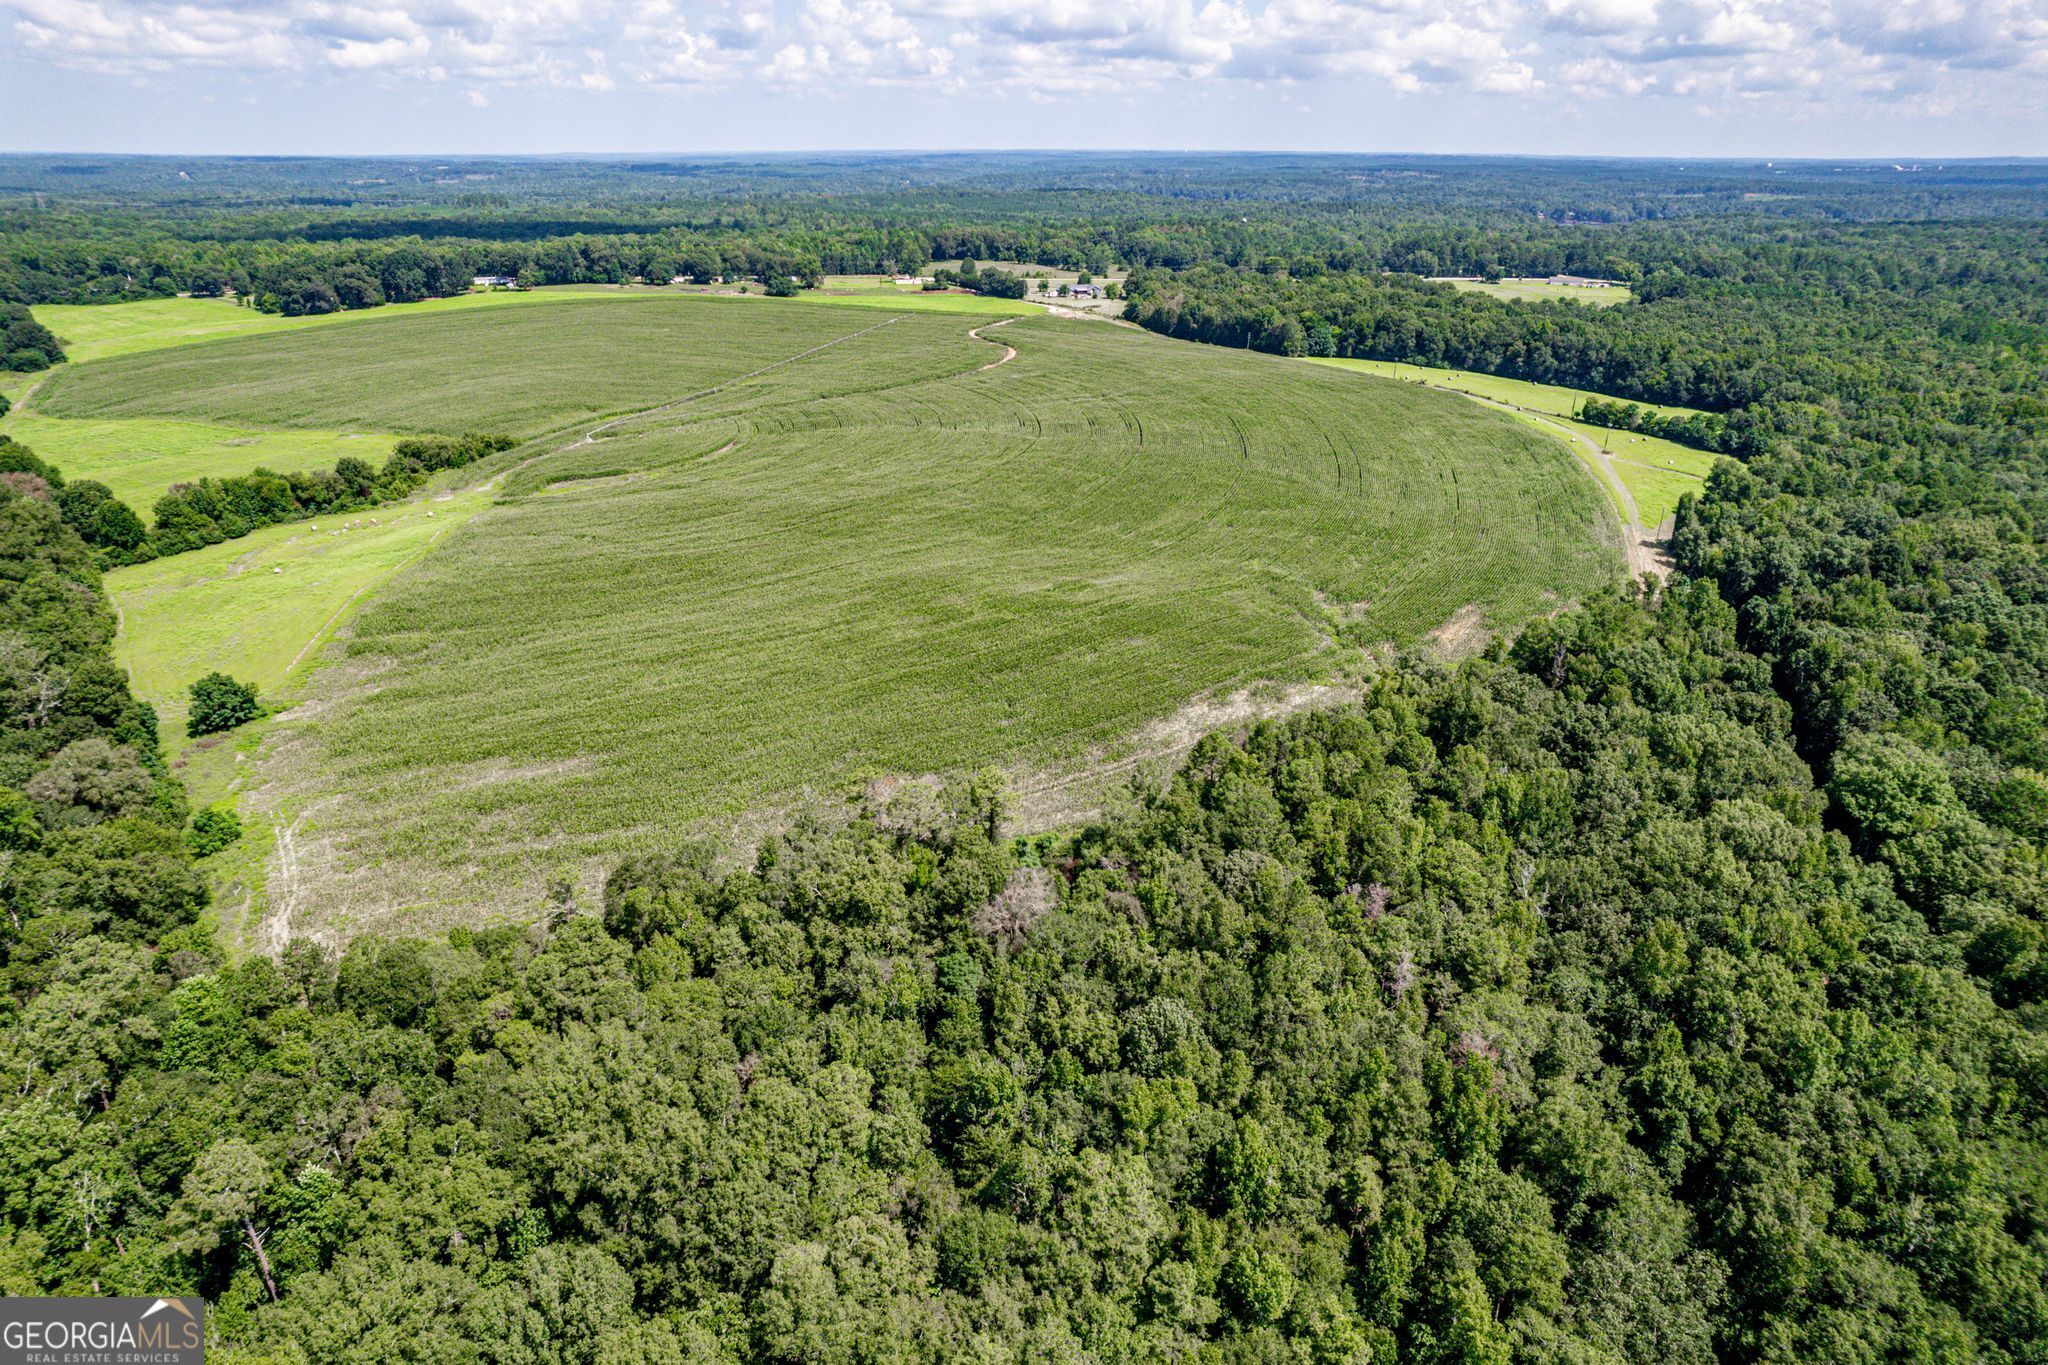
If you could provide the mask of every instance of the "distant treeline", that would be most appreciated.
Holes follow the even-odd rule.
[[[246,475],[174,485],[155,505],[150,527],[103,483],[90,480],[70,482],[27,447],[0,435],[0,478],[22,493],[54,502],[62,518],[107,565],[138,563],[240,537],[263,527],[319,515],[356,511],[408,497],[438,471],[460,467],[517,444],[513,437],[469,434],[457,437],[435,436],[401,439],[380,470],[355,457],[342,457],[333,470],[280,474],[261,467]]]
[[[1155,331],[1199,341],[1291,355],[1353,356],[1461,369],[1586,389],[1633,402],[1697,407],[1717,416],[1678,422],[1596,405],[1586,420],[1624,425],[1736,455],[1752,456],[1775,440],[1829,444],[1850,433],[1955,459],[1974,449],[2008,468],[2022,435],[2040,429],[2043,358],[2048,352],[2048,224],[1978,224],[1965,226],[1845,231],[1807,242],[1746,242],[1738,232],[1685,263],[1660,266],[1640,278],[1629,304],[1598,309],[1574,302],[1514,303],[1404,274],[1272,271],[1207,266],[1183,272],[1139,271],[1125,285],[1126,317]]]

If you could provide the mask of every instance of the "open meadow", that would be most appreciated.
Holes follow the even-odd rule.
[[[1525,302],[1568,301],[1602,308],[1628,302],[1633,292],[1625,285],[1590,286],[1553,284],[1546,278],[1514,278],[1495,281],[1457,279],[1445,281],[1462,291],[1483,293],[1496,298]]]
[[[352,932],[530,912],[559,880],[587,888],[622,852],[671,844],[693,826],[735,822],[870,778],[996,764],[1018,771],[1069,770],[1121,756],[1131,735],[1202,696],[1355,674],[1364,650],[1455,624],[1464,636],[1578,599],[1615,574],[1612,519],[1558,444],[1453,396],[1083,322],[908,312],[865,316],[805,303],[669,298],[607,308],[487,310],[162,350],[75,367],[51,387],[48,411],[77,419],[195,418],[263,427],[330,426],[342,415],[389,430],[491,428],[542,436],[482,469],[500,500],[414,558],[393,530],[382,543],[287,527],[110,578],[128,625],[121,645],[143,695],[167,703],[194,671],[223,664],[296,699],[237,777],[245,809],[291,836],[271,869],[268,903],[303,927]]]

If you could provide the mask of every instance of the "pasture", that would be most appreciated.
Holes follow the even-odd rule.
[[[1257,684],[1341,680],[1382,642],[1416,641],[1451,620],[1509,625],[1611,581],[1618,562],[1599,496],[1558,445],[1457,397],[1093,324],[1023,317],[977,341],[972,316],[893,314],[856,327],[842,308],[670,298],[615,308],[520,309],[230,341],[77,367],[53,397],[66,412],[149,409],[276,427],[348,408],[389,429],[479,427],[551,433],[496,463],[502,499],[407,563],[410,541],[323,539],[292,526],[115,576],[124,650],[143,695],[168,704],[198,670],[223,665],[304,703],[278,717],[242,777],[245,810],[292,834],[270,891],[302,927],[353,933],[530,912],[558,880],[589,893],[621,852],[670,845],[692,828],[731,827],[872,777],[996,764],[1028,772],[1066,771],[1124,756],[1129,737],[1194,700]],[[440,371],[496,365],[508,381],[472,389]],[[365,352],[335,348],[381,330],[386,338]]]
[[[821,289],[803,291],[800,297],[804,302],[856,307],[906,309],[964,315],[1027,316],[1039,313],[1039,309],[1021,300],[1012,300],[945,291],[926,291],[914,286],[899,286],[878,277],[828,277]],[[835,280],[866,280],[866,284],[835,284]]]
[[[487,492],[470,491],[337,517],[265,528],[236,540],[107,573],[104,583],[121,619],[119,653],[137,694],[157,706],[172,753],[182,749],[187,688],[193,679],[216,668],[258,685],[267,705],[289,696],[320,655],[320,647],[371,590],[433,543],[489,504]]]

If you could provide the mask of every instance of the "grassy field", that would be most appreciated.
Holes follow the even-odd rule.
[[[259,685],[267,704],[291,693],[320,654],[320,646],[365,594],[432,543],[486,506],[490,495],[471,489],[449,498],[425,500],[336,518],[266,528],[240,539],[109,573],[105,583],[123,621],[118,652],[138,694],[157,707],[172,751],[181,751],[187,687],[197,676],[217,668]]]
[[[1569,417],[1576,413],[1586,400],[1614,401],[1611,396],[1565,386],[1551,385],[1466,371],[1422,366],[1401,362],[1345,358],[1311,358],[1311,362],[1411,382],[1419,382],[1473,393],[1541,413]],[[1666,415],[1692,416],[1699,410],[1676,406],[1641,403],[1637,406]]]
[[[223,477],[244,474],[259,466],[281,472],[332,467],[340,457],[352,455],[377,465],[388,455],[395,439],[387,435],[314,431],[271,431],[151,418],[103,420],[53,418],[26,411],[0,420],[0,431],[29,446],[71,480],[99,480],[147,520],[154,502],[174,483],[206,476]]]
[[[755,285],[744,297],[733,288],[592,285],[550,286],[537,290],[495,290],[363,310],[296,318],[259,312],[222,299],[175,298],[109,305],[37,305],[32,313],[62,339],[73,364],[179,346],[333,326],[570,301],[638,301],[689,294],[709,294],[771,303]],[[894,301],[911,308],[1004,315],[1037,311],[1019,302],[900,288],[879,277],[828,277],[824,289],[803,294],[808,302],[865,305]],[[23,389],[34,377],[0,373],[0,393]]]
[[[6,397],[10,403],[17,403],[44,375],[35,373],[25,373],[0,370],[0,396]]]
[[[198,671],[220,665],[304,704],[273,721],[259,753],[218,747],[184,753],[203,790],[242,786],[245,811],[291,836],[269,866],[269,898],[303,926],[350,932],[530,911],[557,878],[589,892],[618,855],[871,777],[996,763],[1039,772],[1105,761],[1129,735],[1196,698],[1259,682],[1321,680],[1357,668],[1363,646],[1418,638],[1451,619],[1510,623],[1588,592],[1618,567],[1597,493],[1557,445],[1458,397],[1087,323],[1023,317],[976,341],[973,317],[908,313],[862,326],[832,306],[673,298],[614,309],[508,310],[234,341],[80,366],[53,395],[63,411],[156,409],[270,427],[346,409],[391,428],[440,423],[555,432],[504,459],[501,502],[396,571],[431,532],[403,517],[373,534],[289,527],[115,576],[124,657],[175,728],[179,693]],[[468,387],[439,371],[498,365],[519,381]],[[585,441],[589,416],[636,404],[646,410]],[[316,645],[352,605],[360,611],[332,649]]]
[[[1585,399],[1606,397],[1583,390],[1474,373],[1374,360],[1316,358],[1311,363],[1472,394],[1542,415],[1596,442],[1612,454],[1616,471],[1635,499],[1646,527],[1655,528],[1674,514],[1680,496],[1687,491],[1699,492],[1716,455],[1656,437],[1614,430],[1579,421],[1572,416]],[[1685,415],[1695,410],[1642,403],[1644,408],[1672,415]]]
[[[1631,290],[1626,286],[1594,287],[1550,284],[1545,279],[1508,279],[1497,282],[1459,280],[1447,281],[1460,290],[1483,293],[1499,298],[1521,301],[1568,301],[1601,307],[1613,306],[1630,300]]]
[[[78,363],[176,346],[365,322],[578,299],[619,297],[617,293],[598,286],[570,286],[536,291],[495,290],[370,309],[302,317],[267,314],[224,299],[176,298],[107,305],[36,305],[32,314],[59,337],[71,362]]]
[[[258,817],[260,793],[252,790],[266,727],[256,723],[233,733],[190,740],[184,732],[190,682],[214,668],[257,684],[266,707],[288,706],[299,698],[312,671],[325,659],[324,647],[382,583],[488,504],[488,494],[473,490],[342,519],[267,528],[239,540],[110,573],[104,581],[123,624],[116,649],[137,694],[158,708],[167,751],[196,808],[217,803],[241,808],[247,822],[244,838],[209,862],[221,931],[236,947],[247,948],[264,907],[277,843],[275,823]]]

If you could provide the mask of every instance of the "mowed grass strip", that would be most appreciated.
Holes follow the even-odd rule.
[[[218,669],[258,685],[267,704],[287,696],[320,655],[319,644],[368,597],[369,590],[489,503],[489,494],[471,489],[460,494],[260,530],[240,539],[107,573],[104,584],[122,622],[116,650],[137,694],[157,707],[171,751],[182,749],[188,687],[199,675]]]
[[[1672,517],[1684,492],[1699,493],[1718,455],[1656,437],[1601,427],[1572,417],[1584,400],[1616,401],[1608,397],[1578,389],[1469,372],[1366,359],[1314,358],[1310,363],[1471,394],[1538,413],[1597,443],[1614,457],[1615,472],[1633,495],[1645,527],[1653,529]],[[1642,403],[1638,406],[1667,415],[1693,415],[1697,409]]]
[[[1586,401],[1631,401],[1568,386],[1552,385],[1476,372],[1362,358],[1313,358],[1309,363],[1468,392],[1546,414],[1570,417]],[[1637,406],[1669,416],[1695,416],[1700,410],[1681,406],[1641,403]]]
[[[353,456],[380,466],[396,441],[391,435],[321,431],[270,431],[157,418],[115,419],[54,418],[31,412],[16,412],[0,422],[0,432],[32,448],[70,480],[100,480],[148,521],[154,503],[174,484],[209,476],[219,478],[246,474],[260,466],[281,473],[330,468],[343,456]]]
[[[853,385],[909,367],[900,377],[978,363],[979,347],[953,317],[871,313],[795,301],[621,295],[607,306],[563,301],[362,320],[354,324],[156,350],[67,367],[37,394],[37,408],[48,416],[108,418],[173,417],[212,424],[323,430],[358,428],[396,432],[483,430],[532,435],[647,407],[732,380],[902,315],[909,330],[899,342],[866,345],[863,374],[841,376]]]
[[[1415,639],[1470,606],[1505,624],[1586,593],[1618,568],[1598,494],[1557,444],[1460,398],[1086,323],[1024,318],[991,335],[1019,348],[1015,361],[982,371],[1001,350],[975,341],[961,369],[957,318],[942,336],[902,324],[521,464],[509,490],[553,491],[493,508],[386,585],[353,626],[347,663],[314,675],[305,712],[283,716],[261,774],[280,810],[304,816],[298,906],[346,931],[530,912],[550,881],[565,876],[587,888],[620,853],[671,844],[695,824],[754,812],[880,773],[1075,762],[1204,693],[1260,681],[1328,677],[1368,642]],[[936,355],[920,378],[897,352],[920,336]],[[774,311],[751,306],[720,315],[737,332]]]

